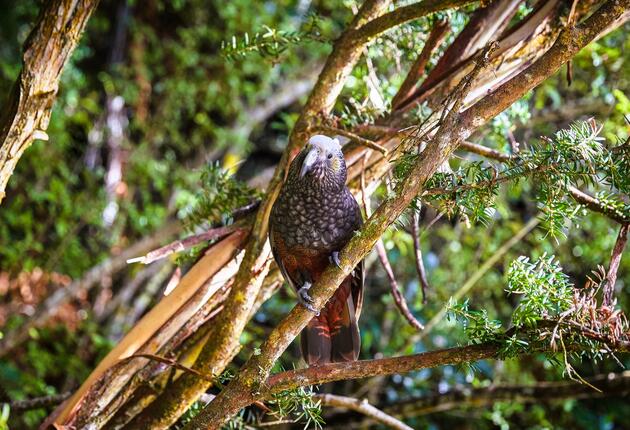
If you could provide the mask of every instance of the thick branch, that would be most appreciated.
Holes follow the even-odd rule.
[[[19,159],[34,139],[47,140],[46,132],[57,91],[62,70],[77,44],[91,14],[96,8],[98,0],[53,0],[43,3],[37,23],[25,43],[22,70],[3,109],[4,113],[0,119],[0,204],[4,198],[7,183]]]
[[[452,365],[495,357],[500,348],[495,344],[482,344],[444,349],[406,356],[350,362],[335,363],[302,369],[283,372],[270,376],[265,386],[265,390],[270,394],[276,393],[301,386],[317,385],[340,380],[361,379],[375,376],[407,373],[411,371],[448,365]]]

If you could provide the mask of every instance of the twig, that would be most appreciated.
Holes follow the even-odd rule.
[[[360,27],[356,32],[360,41],[367,40],[375,37],[391,28],[419,18],[423,16],[443,10],[457,8],[473,3],[473,1],[467,0],[444,0],[440,1],[432,0],[427,0],[414,3],[407,6],[400,7],[373,20]]]
[[[316,127],[321,131],[326,133],[330,133],[334,135],[340,135],[348,138],[352,141],[360,145],[376,150],[380,152],[386,157],[388,153],[388,149],[375,142],[371,140],[362,137],[356,134],[349,131],[328,126],[322,126],[324,125]]]
[[[594,376],[586,379],[590,384],[600,388],[603,392],[596,391],[584,384],[571,381],[538,382],[534,384],[522,385],[492,385],[488,387],[476,388],[465,386],[452,389],[444,393],[438,393],[411,399],[382,409],[387,413],[396,416],[413,417],[452,410],[473,407],[484,407],[500,401],[512,401],[520,403],[535,403],[568,399],[598,398],[612,396],[621,396],[630,392],[630,370],[619,373],[609,373]]]
[[[217,377],[213,375],[207,375],[194,369],[187,366],[183,365],[175,360],[157,355],[153,354],[135,354],[120,361],[122,363],[130,361],[134,359],[141,358],[147,359],[161,363],[182,371],[188,373],[195,375],[195,376],[214,384],[219,382]]]
[[[495,159],[501,161],[508,161],[512,159],[512,156],[503,152],[493,149],[477,144],[470,142],[464,141],[459,145],[458,149],[462,149],[485,157]]]
[[[9,405],[12,413],[17,412],[31,410],[41,408],[45,408],[56,405],[62,402],[68,398],[73,392],[66,392],[64,393],[58,394],[34,398],[10,402]]]
[[[448,32],[449,28],[448,19],[443,19],[435,23],[429,35],[426,40],[422,50],[416,60],[411,67],[403,83],[392,100],[392,110],[397,109],[400,104],[404,102],[414,89],[416,85],[424,75],[425,69],[430,59],[433,52],[440,44]]]
[[[455,300],[459,300],[467,294],[485,274],[490,269],[515,245],[521,241],[540,221],[539,217],[534,217],[526,224],[512,237],[507,241],[487,260],[474,272],[471,276],[451,297]],[[421,340],[432,331],[435,327],[444,317],[448,310],[446,304],[427,323],[423,332],[415,334],[409,338],[407,344],[415,344]]]
[[[420,241],[420,211],[414,209],[412,219],[412,236],[415,254],[415,264],[421,287],[423,305],[427,303],[426,292],[429,288],[426,271],[424,264],[423,259]]]
[[[184,239],[175,241],[162,247],[149,252],[143,256],[131,258],[125,261],[129,264],[134,263],[140,263],[146,265],[175,253],[181,252],[203,242],[219,239],[236,230],[243,227],[236,224],[231,224],[231,225],[214,228],[202,233],[190,236]]]
[[[618,269],[620,264],[622,255],[628,239],[628,232],[630,229],[630,224],[623,224],[620,228],[612,253],[610,265],[608,272],[605,286],[603,292],[603,306],[611,307],[614,306],[614,289],[616,281]]]
[[[398,430],[412,430],[414,429],[403,422],[384,412],[368,403],[367,399],[361,400],[355,398],[330,394],[318,394],[312,397],[321,402],[322,405],[349,409],[362,414],[390,428]]]
[[[579,203],[591,210],[600,213],[621,224],[630,223],[630,217],[627,215],[605,205],[595,198],[573,186],[569,185],[567,189],[572,198]],[[518,156],[512,156],[499,151],[469,142],[462,142],[458,148],[503,162],[518,159]],[[490,181],[484,181],[478,184],[472,185],[474,187],[489,185],[507,181],[511,178],[505,177],[495,178]],[[426,190],[426,195],[439,194],[447,190],[437,188],[432,190]],[[465,185],[461,187],[457,187],[457,190],[470,189],[471,185]]]
[[[404,297],[400,291],[391,266],[389,262],[385,248],[382,240],[377,240],[376,247],[377,253],[389,280],[390,288],[391,293],[398,308],[407,321],[415,328],[418,330],[423,330],[424,326],[414,317],[410,311],[406,301]]]

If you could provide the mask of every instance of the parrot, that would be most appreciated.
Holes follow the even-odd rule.
[[[284,278],[297,294],[298,302],[315,314],[300,335],[301,354],[309,367],[334,362],[356,361],[360,351],[360,337],[358,321],[362,306],[364,279],[364,264],[362,260],[343,281],[331,298],[318,314],[308,293],[310,287],[316,282],[329,264],[339,265],[339,252],[363,223],[361,211],[357,202],[346,185],[347,173],[345,161],[339,141],[324,135],[313,135],[290,165],[287,177],[271,210],[269,221],[269,238],[273,256]]]

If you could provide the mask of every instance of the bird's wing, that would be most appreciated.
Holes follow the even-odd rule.
[[[274,231],[272,223],[270,223],[269,230],[269,236],[272,254],[282,274],[284,279],[286,280],[290,287],[297,291],[299,288],[296,282],[290,275],[284,263],[284,259],[282,255],[280,250],[278,249],[279,239],[278,237],[274,237]]]

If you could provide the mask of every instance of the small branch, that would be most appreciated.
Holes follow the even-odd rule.
[[[465,283],[451,296],[454,300],[458,301],[467,294],[486,273],[515,245],[521,241],[540,221],[539,217],[534,217],[526,224],[512,237],[507,241],[467,279]],[[447,312],[447,307],[445,304],[428,322],[423,332],[415,334],[408,339],[407,344],[413,344],[418,342],[424,338],[443,319]]]
[[[435,23],[424,45],[422,50],[414,63],[411,67],[403,83],[392,100],[392,110],[396,110],[403,101],[413,92],[414,88],[424,75],[425,69],[430,59],[433,52],[440,44],[448,33],[449,27],[447,18]]]
[[[612,252],[611,260],[603,293],[603,306],[611,307],[614,306],[614,289],[616,281],[618,269],[621,261],[622,255],[628,239],[628,232],[630,229],[630,224],[623,224],[620,228],[617,239]]]
[[[593,211],[598,212],[623,225],[629,223],[630,223],[630,217],[603,204],[596,198],[572,186],[568,186],[568,190],[574,200]]]
[[[69,397],[73,392],[66,392],[64,393],[58,394],[11,402],[9,403],[10,409],[12,413],[42,408],[46,408],[52,406],[58,405]]]
[[[545,401],[556,401],[567,399],[602,398],[614,396],[622,396],[630,393],[630,370],[619,373],[610,373],[599,375],[586,379],[587,383],[601,389],[602,391],[593,390],[590,386],[580,382],[568,381],[540,382],[529,385],[492,385],[482,388],[458,387],[443,393],[437,393],[413,399],[383,408],[386,413],[401,417],[415,417],[445,411],[475,407],[484,407],[502,401],[510,401],[520,403],[537,403]]]
[[[420,211],[414,209],[412,223],[412,236],[415,254],[415,264],[421,287],[422,297],[422,301],[425,305],[427,301],[426,295],[426,291],[430,288],[428,283],[426,271],[424,264],[423,259],[420,241]]]
[[[143,256],[131,258],[125,261],[129,264],[134,263],[149,264],[155,261],[166,257],[174,253],[178,253],[204,242],[221,238],[235,231],[241,227],[236,224],[231,224],[231,225],[215,228],[199,234],[190,236],[184,239],[175,241],[162,247],[149,252]]]
[[[625,224],[630,223],[630,217],[618,211],[603,204],[597,199],[582,191],[575,187],[570,185],[567,189],[572,198],[592,211],[600,213],[621,224]],[[499,151],[469,142],[464,142],[460,144],[459,148],[489,158],[504,162],[517,159],[519,156],[512,156]],[[490,185],[504,182],[511,179],[505,176],[473,185],[472,187],[476,187]],[[439,194],[447,190],[437,189],[427,190],[425,195],[432,195]],[[467,189],[471,188],[468,184],[451,191]]]
[[[410,5],[401,7],[372,20],[356,30],[360,41],[369,40],[375,37],[391,28],[414,20],[419,18],[442,10],[458,8],[475,2],[468,0],[425,0],[419,1]]]
[[[348,138],[355,143],[381,152],[384,156],[388,156],[388,150],[384,147],[377,143],[371,140],[362,137],[349,131],[328,126],[319,126],[316,128],[322,131],[322,132],[329,133],[333,135],[340,135]]]
[[[134,359],[141,358],[150,360],[158,362],[181,371],[195,375],[197,377],[207,381],[211,383],[216,383],[218,382],[217,378],[213,375],[207,375],[201,372],[187,366],[181,364],[175,360],[157,355],[153,354],[145,354],[139,353],[128,357],[120,361],[119,363],[123,363]]]
[[[341,362],[282,372],[269,377],[266,384],[268,395],[301,386],[317,385],[340,380],[361,379],[381,375],[400,374],[422,369],[470,362],[495,357],[500,348],[495,344],[486,343],[473,345],[443,349],[406,356],[395,357],[371,360],[363,360],[351,362]]]
[[[376,247],[377,253],[389,280],[391,293],[395,301],[396,305],[402,314],[409,323],[411,325],[418,330],[423,330],[424,326],[413,316],[404,297],[400,291],[391,266],[389,262],[385,248],[382,240],[377,240]]]
[[[513,157],[508,154],[502,152],[494,149],[488,148],[482,145],[477,144],[470,142],[465,141],[460,144],[459,149],[460,149],[480,155],[489,158],[495,159],[501,161],[510,161]]]
[[[362,400],[350,397],[334,395],[335,394],[318,394],[313,397],[321,402],[322,405],[349,409],[362,414],[390,428],[398,430],[412,430],[414,429],[401,421],[387,414],[375,407],[369,404],[366,399]]]

